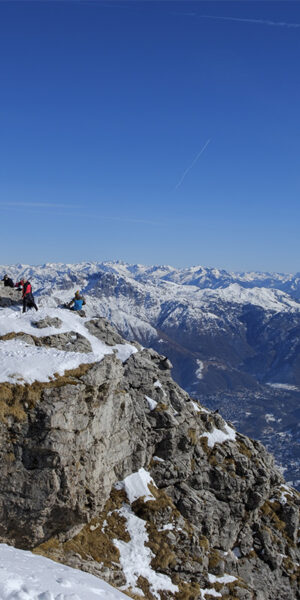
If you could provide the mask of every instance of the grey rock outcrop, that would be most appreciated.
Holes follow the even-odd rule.
[[[32,326],[33,324],[36,328],[41,329],[49,327],[60,328],[62,324],[62,320],[56,317],[53,318],[49,316],[47,318],[41,319],[37,321],[32,321]]]
[[[84,353],[93,351],[90,342],[83,335],[79,333],[74,331],[70,331],[70,332],[55,334],[48,336],[44,336],[41,338],[35,338],[36,345],[42,345],[68,351],[76,352],[80,352]]]
[[[28,344],[38,346],[43,346],[55,348],[69,352],[74,352],[87,353],[92,351],[91,343],[89,341],[86,337],[79,333],[74,331],[69,331],[67,332],[39,337],[20,332],[16,333],[13,332],[0,337],[1,340],[4,340],[16,338]]]
[[[238,433],[217,414],[213,414],[194,402],[171,378],[169,361],[152,350],[143,349],[134,354],[123,364],[114,354],[108,355],[99,363],[82,367],[46,384],[20,385],[0,384],[1,477],[0,482],[0,540],[25,548],[34,548],[38,552],[101,576],[115,585],[123,585],[125,581],[117,550],[112,543],[119,535],[112,517],[125,498],[113,488],[116,483],[142,467],[150,471],[156,486],[154,502],[135,501],[131,508],[147,525],[150,547],[153,553],[152,568],[169,576],[180,587],[178,594],[164,592],[161,598],[201,598],[200,588],[212,588],[212,577],[222,578],[225,573],[234,577],[236,583],[224,582],[217,585],[221,598],[247,600],[295,600],[297,596],[299,494],[286,486],[271,457],[261,444]],[[92,321],[88,326],[89,331],[107,343],[119,343],[105,322],[98,324]],[[155,598],[147,587],[143,589],[147,599]]]
[[[3,308],[13,306],[21,305],[22,303],[22,296],[21,292],[16,289],[4,286],[3,282],[0,282],[0,307]]]
[[[94,319],[87,322],[86,326],[89,332],[103,342],[108,345],[123,344],[124,340],[110,324],[103,317],[98,319]]]

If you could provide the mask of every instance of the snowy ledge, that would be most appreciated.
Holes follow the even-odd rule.
[[[5,382],[23,384],[27,383],[31,384],[35,381],[46,382],[51,380],[55,374],[64,375],[65,371],[75,369],[84,364],[92,364],[101,361],[105,355],[112,354],[115,349],[117,357],[123,362],[128,359],[130,355],[138,350],[129,344],[119,345],[110,348],[103,343],[103,347],[96,352],[84,353],[62,351],[54,348],[38,347],[27,344],[18,340],[8,340],[10,341],[0,342],[0,360],[1,366],[0,379],[0,383]]]
[[[31,384],[35,381],[44,382],[50,381],[55,374],[62,375],[68,370],[73,370],[84,364],[91,364],[99,362],[107,355],[114,353],[124,363],[133,353],[137,352],[137,347],[127,343],[108,346],[90,333],[85,326],[84,320],[74,313],[60,309],[42,310],[35,316],[35,320],[39,320],[48,316],[59,318],[62,322],[62,328],[49,327],[39,330],[32,325],[33,316],[29,313],[23,314],[11,309],[4,309],[0,314],[0,336],[10,332],[18,333],[22,332],[42,338],[47,335],[52,335],[73,331],[85,337],[91,343],[92,351],[88,353],[70,352],[48,347],[30,345],[17,338],[0,342],[0,362],[1,366],[0,383],[5,382],[23,384],[27,383]]]

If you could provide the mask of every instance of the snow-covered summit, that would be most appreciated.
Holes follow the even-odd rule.
[[[215,302],[222,301],[229,303],[248,304],[259,306],[266,310],[277,312],[291,311],[300,312],[300,304],[292,299],[289,295],[280,290],[256,287],[250,288],[245,288],[237,283],[233,283],[225,288],[220,288],[216,290],[206,289],[208,290],[201,290],[201,295],[204,300],[214,299]]]

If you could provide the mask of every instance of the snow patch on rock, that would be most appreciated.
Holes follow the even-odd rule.
[[[235,430],[228,425],[224,424],[225,433],[222,429],[214,428],[212,432],[206,432],[201,435],[200,438],[207,437],[207,443],[210,448],[213,448],[216,443],[223,443],[227,441],[234,441],[236,438],[236,434]]]
[[[149,397],[145,395],[145,398],[151,411],[155,409],[158,403],[156,401]]]
[[[120,561],[126,580],[126,586],[121,588],[125,590],[130,589],[133,594],[144,595],[142,591],[137,584],[139,577],[142,576],[148,581],[150,590],[157,600],[161,598],[159,591],[168,591],[175,593],[179,591],[177,586],[173,584],[169,577],[153,570],[151,566],[151,561],[154,556],[150,548],[145,545],[149,538],[146,529],[146,522],[135,515],[129,506],[125,505],[118,511],[120,515],[126,519],[126,527],[131,539],[128,543],[120,540],[114,540],[114,544],[118,549],[120,553]]]
[[[203,375],[204,368],[204,364],[202,360],[197,359],[197,368],[195,372],[197,379],[203,379],[204,373]]]
[[[150,491],[148,486],[150,484],[156,487],[154,482],[148,471],[141,467],[138,472],[133,473],[127,477],[122,481],[116,484],[116,489],[124,489],[127,495],[128,499],[131,504],[139,498],[143,497],[145,502],[156,499]]]

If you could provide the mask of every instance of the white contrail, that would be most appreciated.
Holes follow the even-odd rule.
[[[251,23],[271,26],[275,26],[291,28],[300,28],[300,23],[295,23],[281,22],[264,19],[260,19],[244,18],[227,16],[207,15],[200,15],[192,14],[189,16],[196,16],[199,18],[209,19],[216,20],[233,21],[238,22]]]
[[[174,190],[178,189],[178,188],[182,183],[189,171],[191,170],[198,160],[207,147],[211,140],[209,139],[208,139],[200,151],[193,160],[191,164],[187,167],[178,183],[176,185],[174,189]]]

